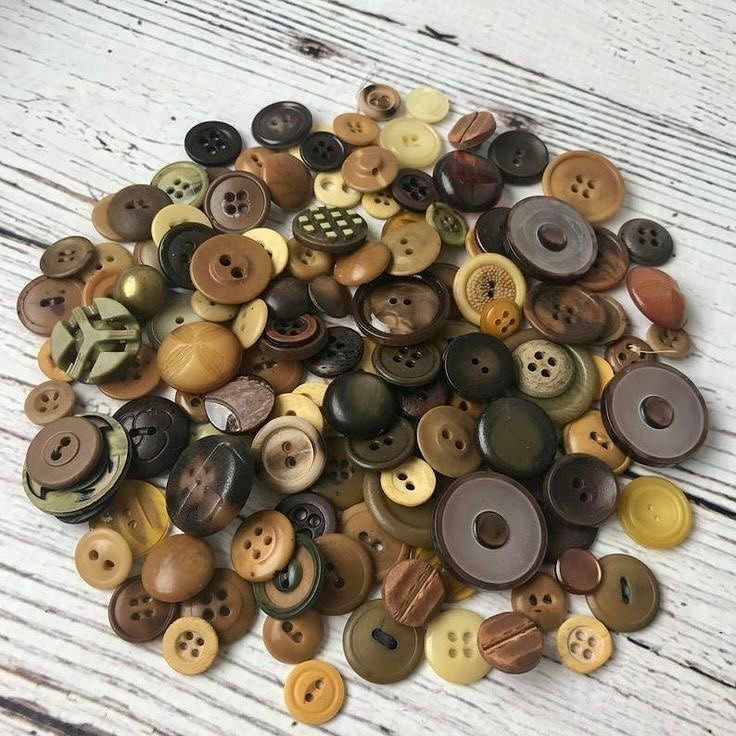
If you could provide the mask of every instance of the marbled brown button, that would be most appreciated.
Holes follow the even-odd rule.
[[[394,181],[399,170],[399,164],[393,153],[386,149],[379,146],[364,146],[356,149],[347,157],[342,165],[341,172],[344,181],[351,187],[360,192],[375,192],[386,188]]]
[[[59,320],[65,320],[69,318],[74,308],[82,305],[82,287],[80,282],[70,279],[48,278],[44,276],[39,276],[27,284],[20,293],[17,300],[17,312],[19,320],[29,330],[37,334],[46,336],[51,335],[52,329]]]
[[[204,202],[204,210],[216,229],[224,233],[241,233],[260,226],[267,218],[270,210],[271,196],[261,179],[251,174],[239,171],[225,173],[212,181],[207,191]]]
[[[276,660],[288,664],[297,664],[314,658],[322,644],[324,632],[324,626],[320,615],[312,609],[308,609],[300,614],[284,620],[280,620],[267,616],[264,622],[262,632],[263,643],[267,650]]]
[[[333,275],[336,282],[345,286],[357,286],[371,282],[380,276],[387,268],[391,260],[391,252],[381,240],[367,242],[351,254],[339,257],[335,262]]]
[[[448,134],[448,141],[454,148],[462,150],[474,148],[482,144],[492,136],[496,128],[496,120],[492,113],[485,111],[466,113],[457,121]]]
[[[657,360],[657,354],[649,344],[639,338],[629,335],[625,335],[606,348],[605,355],[606,359],[612,367],[615,373],[619,372],[630,365],[641,362]]]
[[[359,110],[368,117],[374,120],[386,120],[394,116],[398,111],[401,104],[401,99],[398,92],[393,88],[388,85],[372,83],[361,89],[358,95],[357,102]]]
[[[602,575],[601,567],[597,559],[588,549],[571,548],[566,550],[559,556],[555,565],[555,575],[559,583],[569,592],[575,594],[588,594],[593,592],[599,585]]]
[[[316,605],[317,610],[324,615],[339,615],[351,612],[363,603],[373,584],[375,577],[373,560],[363,544],[345,534],[332,533],[318,537],[316,543],[325,561],[325,579],[322,591]]]
[[[559,286],[540,283],[528,291],[523,308],[524,314],[531,325],[553,342],[564,344],[584,344],[593,342],[600,335],[605,323],[605,311],[595,296],[590,292],[577,286]]]
[[[433,179],[442,199],[451,206],[461,211],[481,211],[491,208],[500,198],[503,188],[503,181],[501,173],[496,164],[485,158],[466,151],[456,150],[441,157],[435,164],[433,171]]]
[[[481,623],[477,637],[477,645],[482,657],[496,669],[511,674],[519,674],[530,671],[538,664],[542,657],[544,640],[543,633],[536,623],[522,613],[514,611],[500,613],[486,619]]]
[[[408,559],[399,562],[388,571],[382,583],[381,593],[387,613],[397,622],[407,626],[422,627],[438,613],[445,599],[445,588],[439,572],[425,561],[414,559]]]
[[[686,320],[686,310],[685,297],[679,289],[677,282],[669,275],[660,269],[644,266],[639,266],[629,271],[626,281],[628,291],[637,308],[655,324],[661,327],[674,330],[682,328]]]
[[[258,343],[258,347],[266,354],[277,359],[294,360],[304,360],[318,353],[324,346],[328,339],[326,326],[320,318],[310,314],[304,314],[294,319],[269,319],[264,332]]]
[[[220,388],[205,395],[203,403],[206,417],[216,429],[233,434],[244,434],[255,430],[265,423],[273,408],[275,398],[273,389],[264,379],[256,376],[239,376]]]
[[[521,613],[533,621],[544,631],[556,630],[565,619],[567,614],[567,595],[565,591],[554,578],[547,574],[540,572],[525,584],[514,588],[511,593],[511,602],[513,610]]]
[[[260,176],[268,187],[273,202],[284,210],[296,210],[307,205],[312,198],[312,177],[310,171],[301,160],[287,153],[279,152],[267,157],[263,162]]]
[[[576,282],[581,286],[595,292],[605,291],[618,285],[625,277],[629,268],[629,255],[625,246],[619,237],[609,230],[597,225],[594,229],[597,242],[597,253],[592,267]]]
[[[138,184],[125,187],[112,196],[107,208],[107,219],[113,230],[125,241],[143,240],[150,237],[152,221],[157,212],[172,203],[171,198],[161,189],[156,186]]]
[[[419,421],[431,409],[448,404],[450,397],[450,390],[441,374],[430,384],[424,386],[410,387],[400,387],[397,393],[400,413],[407,418]]]
[[[329,275],[321,275],[310,281],[308,288],[309,298],[316,309],[334,318],[342,318],[349,314],[352,302],[351,295],[347,287],[339,283]]]
[[[108,606],[108,619],[113,630],[120,638],[133,643],[142,643],[160,637],[177,616],[178,606],[174,603],[169,603],[156,600],[144,590],[140,577],[133,577],[124,582],[114,591]]]

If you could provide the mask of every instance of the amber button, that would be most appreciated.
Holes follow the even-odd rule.
[[[100,391],[107,396],[116,399],[126,401],[142,397],[152,392],[160,382],[161,378],[156,358],[156,351],[146,345],[142,345],[137,355],[130,360],[116,379],[99,385]]]
[[[90,530],[79,540],[75,552],[75,564],[80,577],[93,587],[103,589],[111,589],[116,587],[127,578],[132,568],[133,558],[130,548],[122,535],[111,529],[103,528]]]
[[[261,225],[267,219],[270,209],[270,193],[260,178],[245,172],[227,172],[212,181],[207,191],[204,202],[204,210],[216,229],[225,233],[241,233]],[[269,157],[266,162],[274,157]]]
[[[575,594],[587,594],[593,592],[601,581],[602,573],[600,565],[597,559],[589,550],[577,548],[571,548],[562,552],[555,565],[555,575],[560,584],[569,592]]]
[[[267,616],[263,624],[262,635],[264,645],[271,656],[280,662],[288,664],[297,664],[312,659],[320,649],[323,640],[324,630],[323,622],[319,614],[312,609],[308,609],[301,614],[284,620],[280,620]]]
[[[116,271],[111,271],[104,270],[93,273],[89,276],[85,282],[82,292],[82,304],[85,306],[91,306],[94,299],[100,297],[113,298],[114,288],[120,274]]]
[[[497,165],[491,160],[467,151],[455,150],[441,157],[434,166],[433,178],[443,201],[462,212],[471,211],[483,211],[493,207],[500,198],[503,188],[502,174]]]
[[[74,308],[80,306],[82,302],[82,288],[80,282],[70,279],[51,279],[44,276],[39,276],[27,284],[20,293],[17,300],[17,314],[22,324],[31,331],[37,334],[46,336],[51,335],[52,329],[58,321],[68,319]]]
[[[163,638],[162,648],[165,660],[173,669],[181,674],[188,675],[200,674],[210,668],[216,659],[219,649],[218,635],[212,625],[202,618],[194,617],[184,617],[176,620],[167,628]]]
[[[595,365],[599,381],[598,388],[594,396],[594,401],[600,401],[604,388],[610,381],[613,378],[614,372],[611,364],[602,357],[598,355],[592,355],[592,358]]]
[[[178,615],[178,604],[156,601],[143,588],[140,577],[133,577],[122,583],[113,593],[108,606],[108,618],[113,631],[123,640],[134,643],[142,643],[159,638]]]
[[[557,648],[562,664],[577,673],[586,674],[593,672],[605,664],[611,656],[613,651],[612,637],[604,624],[595,618],[587,616],[576,615],[567,619],[558,630],[556,640]]]
[[[333,121],[332,125],[335,135],[348,144],[356,146],[366,146],[374,142],[379,135],[380,129],[373,119],[365,115],[357,113],[344,113],[337,116]]]
[[[668,274],[656,268],[644,266],[639,266],[629,271],[626,282],[628,291],[637,308],[655,324],[666,329],[677,330],[682,328],[687,318],[685,298],[679,288],[677,282]]]
[[[318,660],[309,660],[296,666],[288,676],[284,686],[284,700],[289,713],[299,722],[311,725],[320,725],[334,718],[341,709],[345,695],[344,682],[338,670],[328,663]]]
[[[422,416],[417,427],[417,442],[422,455],[434,470],[448,477],[456,478],[479,469],[481,459],[474,443],[475,439],[476,423],[472,417],[459,409],[449,406],[436,406]]]
[[[337,259],[334,266],[334,279],[339,283],[346,286],[357,286],[373,281],[385,271],[391,261],[392,253],[383,241],[368,241],[351,254],[342,256]]]
[[[487,301],[480,315],[480,327],[481,331],[502,340],[506,339],[516,333],[522,323],[521,308],[512,300],[504,298],[494,298]]]
[[[567,615],[567,595],[565,591],[553,577],[545,573],[540,572],[525,584],[513,589],[511,593],[511,603],[514,610],[522,613],[535,622],[545,631],[551,631],[558,628]]]
[[[27,396],[24,405],[24,411],[29,420],[38,425],[46,425],[56,420],[67,416],[72,413],[76,397],[73,389],[65,382],[52,380],[35,387]]]
[[[342,165],[341,172],[344,181],[351,187],[360,192],[374,192],[384,189],[392,183],[398,173],[399,167],[397,159],[389,150],[376,146],[359,147],[347,157]]]
[[[277,511],[265,510],[251,515],[241,524],[232,539],[231,556],[233,566],[240,576],[249,581],[258,582],[270,580],[277,572],[285,567],[293,555],[296,542],[293,526],[286,516]]]
[[[630,458],[613,443],[603,424],[600,411],[596,410],[590,410],[575,420],[566,425],[563,431],[563,441],[565,452],[570,453],[584,453],[601,459],[617,474],[624,472],[630,464]]]

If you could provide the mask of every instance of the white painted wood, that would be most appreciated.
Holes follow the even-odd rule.
[[[13,310],[17,293],[36,272],[40,246],[75,231],[97,238],[88,221],[93,200],[130,182],[146,181],[161,164],[183,158],[182,139],[190,125],[210,116],[235,122],[250,142],[249,121],[266,102],[294,97],[308,105],[320,123],[353,106],[355,92],[368,80],[386,80],[403,92],[428,81],[449,93],[454,108],[440,128],[445,133],[458,115],[480,105],[495,111],[502,125],[529,125],[554,152],[590,146],[613,158],[625,174],[629,195],[612,228],[634,215],[651,216],[671,229],[678,253],[667,269],[679,280],[689,299],[694,353],[681,367],[701,386],[712,413],[712,430],[702,451],[692,460],[661,473],[683,485],[696,511],[692,537],[677,550],[658,552],[640,548],[623,534],[615,520],[604,526],[594,551],[629,551],[649,563],[662,585],[662,611],[651,627],[631,635],[616,635],[614,660],[590,677],[577,676],[559,665],[551,636],[543,664],[527,676],[493,674],[473,687],[459,688],[438,680],[425,663],[412,678],[394,686],[373,686],[354,676],[343,658],[340,638],[344,617],[331,620],[323,657],[335,663],[346,678],[349,696],[341,715],[320,731],[331,734],[418,733],[588,734],[647,733],[686,736],[734,734],[734,591],[736,587],[734,444],[736,433],[734,306],[734,75],[734,9],[726,1],[569,3],[438,2],[290,2],[195,0],[161,3],[150,0],[0,0],[0,239],[4,268],[1,282],[0,449],[3,502],[0,517],[0,732],[11,734],[294,733],[294,725],[282,705],[282,684],[288,670],[263,651],[259,624],[206,675],[188,680],[167,669],[156,643],[137,648],[114,637],[106,621],[107,594],[87,588],[75,574],[71,554],[82,531],[36,513],[22,494],[18,478],[26,445],[35,432],[20,410],[29,387],[42,380],[35,359],[40,340],[20,327]],[[485,615],[508,608],[508,593],[483,593],[463,604]],[[85,407],[113,410],[118,404],[85,387],[79,391]],[[619,289],[615,294],[630,308],[635,334],[643,335],[647,324]],[[218,561],[226,565],[231,528],[216,538]],[[504,204],[538,189],[514,187],[504,194]],[[268,498],[258,492],[248,510]],[[275,223],[285,233],[289,218]]]

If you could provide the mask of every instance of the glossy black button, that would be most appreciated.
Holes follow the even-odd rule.
[[[339,376],[330,383],[325,393],[322,407],[324,416],[335,431],[350,438],[363,439],[371,439],[392,427],[397,418],[397,408],[395,399],[389,385],[380,377],[364,372],[354,372]]]
[[[288,276],[283,276],[272,281],[261,296],[268,306],[272,314],[279,319],[292,319],[311,311],[311,303],[308,292],[308,282]]]
[[[287,496],[278,503],[275,509],[289,518],[296,532],[302,532],[314,539],[325,534],[337,532],[337,517],[335,509],[331,502],[324,496],[306,491]]]
[[[348,150],[347,145],[334,134],[326,131],[320,131],[309,134],[302,142],[300,148],[300,155],[304,163],[311,169],[315,171],[330,171],[339,169],[347,156]]]
[[[423,343],[418,345],[397,347],[379,346],[375,349],[371,357],[373,365],[378,374],[391,383],[400,386],[421,386],[429,383],[436,377],[442,366],[441,356],[437,348],[431,343]]]
[[[359,333],[351,328],[342,326],[334,326],[327,329],[327,341],[321,350],[306,362],[305,366],[309,372],[321,377],[330,378],[352,371],[361,361],[363,353],[363,340]]]
[[[197,248],[204,242],[217,234],[213,228],[197,223],[182,223],[171,228],[164,235],[159,244],[158,253],[161,269],[171,284],[178,287],[190,290],[195,288],[190,275],[190,263],[193,255]]]
[[[651,220],[642,218],[637,218],[625,222],[619,230],[618,234],[626,246],[633,261],[642,265],[657,266],[664,264],[672,255],[674,244],[670,233],[661,225]]]
[[[547,148],[543,141],[531,132],[523,130],[511,130],[500,135],[494,139],[489,148],[489,157],[499,168],[506,182],[514,184],[530,184],[541,180],[544,171],[549,161],[549,156]]]
[[[503,188],[503,179],[500,170],[492,161],[466,151],[454,151],[441,157],[434,166],[433,178],[441,199],[460,211],[482,211],[493,207],[500,198]]]
[[[292,101],[282,101],[268,105],[257,113],[252,123],[252,132],[255,139],[263,146],[276,149],[284,149],[299,143],[309,134],[312,124],[312,116],[310,111],[302,104]]]
[[[448,404],[450,397],[450,390],[443,376],[439,376],[431,384],[413,387],[402,387],[397,392],[400,413],[409,419],[418,420],[427,412],[434,407]]]
[[[185,137],[184,145],[187,155],[194,161],[204,166],[226,166],[233,163],[242,150],[242,138],[236,129],[230,124],[218,121],[208,121],[196,125],[189,130]]]
[[[480,250],[487,253],[496,253],[505,255],[504,244],[506,233],[506,225],[510,208],[504,207],[495,207],[480,215],[475,226],[475,241]]]
[[[545,472],[553,462],[557,448],[558,439],[556,427],[544,410],[528,400],[519,398],[501,398],[492,402],[480,417],[477,433],[478,446],[485,461],[493,469],[516,478],[524,478],[536,476]]]
[[[418,169],[401,169],[391,186],[391,193],[394,199],[404,208],[413,211],[423,212],[434,202],[440,198],[432,177],[425,172]]]
[[[169,399],[156,396],[146,396],[127,402],[112,416],[125,428],[132,443],[132,459],[128,474],[132,478],[144,479],[153,477],[169,470],[177,460],[189,441],[189,419],[183,409]]]
[[[415,449],[415,430],[407,420],[401,417],[390,429],[369,439],[348,439],[346,450],[348,455],[355,465],[366,470],[379,471],[395,467],[411,456]]]
[[[454,391],[464,398],[476,401],[486,401],[503,394],[513,383],[515,375],[514,361],[511,353],[503,342],[492,336],[481,333],[468,333],[454,338],[445,349],[443,360],[447,382]]]

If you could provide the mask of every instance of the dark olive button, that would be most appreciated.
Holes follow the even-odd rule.
[[[186,133],[184,144],[187,155],[194,161],[204,166],[227,166],[233,163],[242,150],[242,138],[236,129],[230,124],[217,121],[208,121],[196,125]]]
[[[292,231],[294,236],[299,242],[316,250],[340,255],[354,250],[366,240],[368,233],[367,223],[360,215],[347,209],[340,207],[317,206],[308,208],[301,211],[292,219]]]
[[[81,305],[82,299],[82,292],[81,283],[72,279],[47,278],[46,276],[39,276],[28,283],[19,294],[17,301],[17,313],[20,321],[29,330],[40,335],[49,336],[58,321],[68,319],[75,308]]]
[[[252,134],[259,144],[268,148],[279,149],[285,149],[301,142],[309,133],[312,126],[312,116],[310,111],[303,105],[297,102],[289,101],[282,101],[268,105],[257,113],[252,123]]]
[[[356,465],[367,470],[380,471],[396,467],[413,454],[415,446],[415,431],[411,424],[402,417],[385,432],[372,435],[366,439],[349,438],[347,445],[347,454]]]
[[[158,252],[161,269],[171,283],[175,286],[190,290],[195,288],[190,275],[190,262],[195,251],[204,242],[217,234],[213,228],[197,223],[182,223],[173,227],[166,232],[160,242]]]
[[[657,360],[657,355],[650,345],[641,339],[630,335],[625,335],[606,348],[605,357],[614,370],[614,373],[618,373],[629,366],[638,363]]]
[[[629,255],[627,250],[620,238],[608,229],[596,225],[594,229],[597,242],[597,253],[592,267],[576,282],[581,286],[591,291],[597,292],[609,290],[622,282],[626,275],[629,267]]]
[[[608,465],[598,458],[584,454],[568,454],[559,458],[547,472],[544,483],[544,493],[545,505],[567,525],[579,527],[590,527],[600,525],[612,514],[616,507],[618,489],[615,477]]]
[[[635,460],[649,466],[668,466],[678,464],[693,454],[704,442],[708,432],[708,411],[700,391],[686,376],[672,367],[652,362],[644,362],[629,366],[614,376],[604,389],[601,405],[601,414],[604,426],[614,443]]]
[[[561,555],[568,549],[587,549],[591,547],[597,537],[598,531],[597,527],[582,528],[569,526],[565,524],[547,508],[543,506],[543,510],[547,525],[548,537],[547,551],[545,555],[544,564],[554,565]]]
[[[511,130],[496,137],[492,142],[489,149],[489,157],[499,168],[505,181],[512,184],[531,184],[541,180],[544,171],[549,161],[549,156],[547,148],[543,141],[531,132],[523,130]]]
[[[540,407],[528,400],[519,398],[502,398],[493,401],[481,416],[478,426],[478,444],[481,454],[490,467],[513,477],[523,478],[536,476],[545,472],[553,462],[557,447],[557,430],[548,415]]]
[[[287,496],[278,503],[276,510],[288,517],[297,533],[301,532],[315,539],[325,534],[330,534],[337,531],[337,518],[334,506],[326,497],[312,492],[300,492],[295,494]]]
[[[453,151],[441,157],[435,164],[433,171],[433,178],[441,199],[461,211],[482,211],[494,206],[499,199],[503,189],[502,175],[496,164],[489,160],[467,151]]]
[[[274,391],[267,381],[257,376],[239,376],[220,388],[206,394],[203,398],[205,417],[219,431],[231,434],[243,434],[254,431],[266,422],[273,408],[274,402]]]
[[[304,163],[314,171],[332,171],[340,168],[348,153],[348,147],[333,132],[319,131],[309,134],[302,142],[300,148],[300,156]]]
[[[144,479],[153,477],[169,470],[174,464],[189,442],[189,419],[183,409],[170,400],[159,396],[147,396],[127,402],[112,417],[122,424],[129,436],[132,444],[132,460],[128,474],[132,478]]]
[[[455,392],[467,399],[483,401],[502,395],[514,381],[515,369],[512,355],[503,342],[492,336],[481,333],[467,333],[452,340],[445,350],[443,358],[445,372],[448,383]]]
[[[206,193],[203,206],[204,211],[218,231],[225,233],[243,233],[248,230],[258,227],[264,223],[270,211],[271,199],[270,191],[259,177],[246,172],[228,171],[212,181]]]
[[[621,632],[631,632],[640,630],[651,622],[659,610],[660,595],[658,583],[650,569],[641,561],[631,556],[623,554],[613,554],[602,557],[599,561],[602,573],[601,583],[594,592],[585,597],[591,612],[611,630]]]
[[[510,478],[487,470],[469,474],[453,482],[441,496],[437,504],[433,520],[433,534],[436,548],[448,568],[465,583],[484,589],[508,589],[522,584],[532,577],[540,567],[546,549],[547,535],[545,521],[539,506],[530,493]]]
[[[562,587],[569,592],[575,594],[588,594],[593,592],[601,582],[602,576],[602,569],[596,557],[588,550],[577,548],[572,548],[565,551],[559,556],[555,565],[555,576]]]
[[[475,241],[478,247],[482,252],[491,253],[505,254],[504,243],[506,236],[506,226],[510,208],[504,207],[494,207],[480,215],[475,225]]]
[[[316,355],[324,346],[328,342],[327,329],[322,320],[312,314],[305,314],[293,319],[269,319],[264,332],[257,345],[266,355],[278,360],[301,361]]]
[[[628,250],[632,261],[639,264],[650,266],[659,266],[668,261],[672,255],[673,249],[673,240],[669,232],[662,225],[647,219],[637,218],[625,222],[619,230],[618,234]]]
[[[323,400],[323,413],[331,427],[340,434],[356,439],[371,439],[391,428],[397,419],[396,401],[387,383],[378,376],[362,372],[355,372],[339,376],[329,384]]]
[[[391,195],[403,208],[413,211],[423,212],[433,203],[439,199],[439,195],[432,177],[420,169],[401,169],[391,185]]]
[[[271,282],[261,296],[268,306],[271,312],[275,317],[283,319],[293,319],[311,310],[311,303],[305,281],[288,276],[283,276]]]
[[[321,350],[306,362],[306,367],[308,371],[320,377],[331,378],[351,371],[361,362],[364,347],[362,337],[352,328],[340,326],[335,326],[327,329],[327,341]]]
[[[136,184],[123,188],[112,197],[107,208],[107,218],[112,229],[125,241],[132,241],[145,240],[151,238],[151,224],[155,215],[162,209],[172,203],[170,196],[156,186]]]
[[[141,643],[153,640],[161,636],[178,615],[178,607],[176,603],[168,603],[155,600],[143,588],[140,577],[138,576],[129,579],[115,589],[108,606],[108,618],[113,631],[123,640],[134,643]]]
[[[390,684],[404,679],[410,675],[422,660],[424,651],[424,629],[405,626],[394,621],[385,610],[382,599],[369,601],[354,611],[348,620],[343,631],[343,650],[350,666],[362,679],[379,684]]]
[[[606,320],[606,313],[600,302],[594,294],[578,286],[572,285],[554,285],[538,283],[528,291],[524,303],[523,312],[530,324],[550,340],[562,344],[590,344],[598,338],[604,328]]]
[[[42,253],[40,261],[40,268],[43,274],[51,278],[66,278],[78,273],[91,263],[95,256],[96,252],[91,242],[84,236],[70,236],[61,239],[48,246]]]
[[[379,346],[373,351],[372,358],[373,366],[378,373],[390,383],[401,386],[421,386],[429,383],[437,376],[442,365],[440,354],[436,347],[431,343],[423,343],[418,345],[398,347]]]
[[[308,294],[314,308],[334,318],[343,318],[350,313],[352,301],[350,292],[347,287],[339,283],[329,275],[320,275],[308,283]]]
[[[468,224],[462,215],[440,201],[429,206],[427,210],[426,217],[427,223],[437,231],[443,245],[463,247],[468,230]]]
[[[443,376],[438,376],[436,380],[428,385],[413,387],[401,387],[397,392],[400,413],[409,419],[418,420],[427,412],[434,407],[448,404],[450,396],[450,390],[445,381]]]

